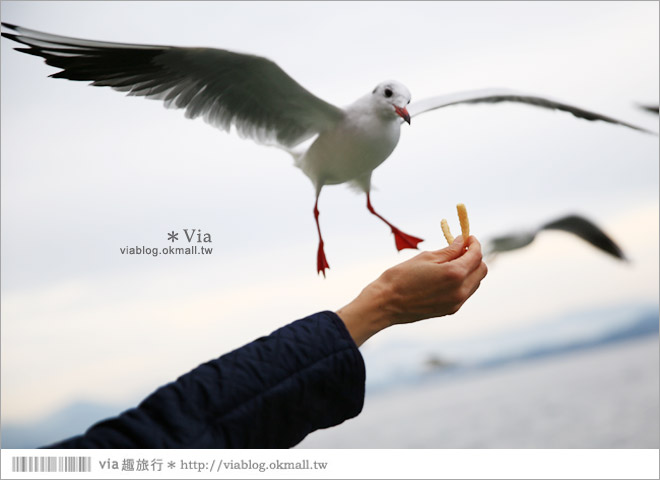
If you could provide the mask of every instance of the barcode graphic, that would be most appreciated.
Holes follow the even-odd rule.
[[[64,457],[46,456],[20,456],[18,457],[12,457],[12,472],[91,472],[91,457],[75,456]]]

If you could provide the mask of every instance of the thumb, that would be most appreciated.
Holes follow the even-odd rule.
[[[464,242],[462,236],[457,236],[454,240],[454,242],[449,246],[434,252],[437,256],[437,260],[439,263],[448,262],[453,260],[461,256],[465,251],[464,246]]]

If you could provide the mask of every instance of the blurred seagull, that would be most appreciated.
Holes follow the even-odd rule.
[[[531,244],[539,233],[544,230],[559,230],[574,234],[600,250],[620,260],[627,260],[621,248],[604,232],[597,226],[586,218],[576,215],[569,215],[552,221],[532,230],[526,231],[500,236],[490,239],[485,242],[483,247],[484,255],[492,257],[496,254],[500,252],[510,251],[519,249]]]
[[[1,24],[13,33],[3,32],[2,36],[27,46],[15,50],[44,58],[47,64],[62,69],[50,77],[90,82],[95,86],[107,86],[133,95],[162,100],[166,106],[184,109],[187,118],[201,117],[213,126],[229,131],[233,125],[240,135],[263,144],[282,148],[293,156],[294,162],[310,179],[315,187],[316,199],[313,211],[318,232],[317,271],[324,274],[328,266],[319,223],[318,199],[323,186],[348,183],[365,193],[369,211],[388,225],[393,233],[397,250],[416,247],[423,239],[402,232],[374,210],[370,198],[372,171],[387,159],[399,141],[401,124],[405,121],[409,124],[413,116],[439,108],[464,103],[519,102],[550,109],[563,110],[585,120],[599,120],[645,132],[655,133],[619,120],[546,98],[505,89],[478,90],[429,98],[410,105],[411,95],[406,87],[395,81],[381,82],[369,93],[343,109],[330,104],[310,93],[273,62],[263,57],[210,48],[189,48],[104,42],[72,38],[37,31],[6,23]]]

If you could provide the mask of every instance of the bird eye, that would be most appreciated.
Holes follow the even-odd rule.
[[[392,90],[390,88],[386,88],[384,91],[384,96],[388,98],[392,96],[393,94]]]

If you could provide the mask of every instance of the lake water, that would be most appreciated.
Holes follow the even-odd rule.
[[[657,335],[648,335],[641,338],[565,354],[468,372],[458,375],[438,374],[417,384],[367,394],[363,411],[359,416],[336,427],[311,433],[298,448],[660,448],[659,389],[659,352]]]

